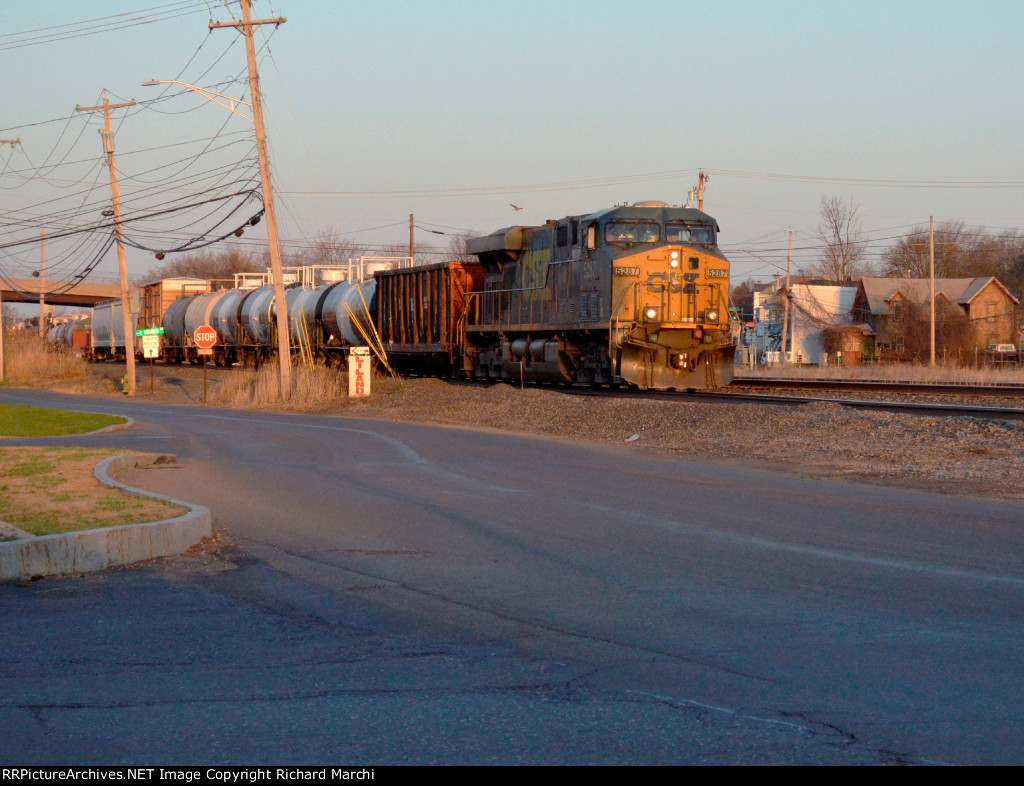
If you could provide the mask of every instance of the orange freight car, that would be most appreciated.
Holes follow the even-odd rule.
[[[398,371],[451,376],[463,371],[462,364],[467,303],[469,294],[483,289],[484,272],[479,262],[446,261],[441,263],[376,273],[376,327],[390,364]]]

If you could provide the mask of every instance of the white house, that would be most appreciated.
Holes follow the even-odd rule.
[[[818,364],[827,362],[821,332],[830,327],[853,324],[852,311],[858,287],[820,284],[791,283],[791,292],[786,346],[791,363]],[[785,306],[785,285],[779,280],[754,293],[755,342],[757,361],[763,363],[782,350],[782,336]]]

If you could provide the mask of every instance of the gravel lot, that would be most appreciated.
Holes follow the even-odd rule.
[[[1024,421],[991,421],[965,417],[943,418],[853,410],[837,404],[790,406],[698,401],[650,401],[634,398],[596,398],[574,395],[563,389],[497,385],[486,387],[457,385],[435,379],[377,380],[371,400],[353,401],[341,399],[316,408],[319,413],[407,421],[456,424],[619,444],[630,450],[659,451],[686,461],[713,458],[823,478],[847,478],[940,492],[1024,499]],[[138,398],[169,403],[202,405],[202,368],[156,366],[153,395],[149,391],[149,368],[140,364],[138,371]],[[123,365],[94,364],[89,372],[113,396],[120,397],[118,381],[123,374]],[[208,369],[210,397],[231,369]],[[996,406],[990,398],[975,403]]]

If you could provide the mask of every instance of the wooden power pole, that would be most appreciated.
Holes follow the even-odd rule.
[[[114,138],[111,121],[110,110],[133,106],[137,103],[133,101],[117,104],[110,104],[105,89],[102,105],[87,107],[76,106],[76,110],[81,112],[102,110],[104,114],[104,129],[100,131],[106,156],[110,178],[120,283],[126,365],[126,374],[128,381],[128,396],[134,396],[136,391],[134,325],[131,318],[129,294],[123,238],[121,210],[114,152]]]
[[[0,382],[4,381],[4,352],[3,335],[4,331],[3,324],[2,285],[0,283]],[[20,144],[20,139],[10,140],[0,139],[0,145],[11,145],[12,149],[15,145]]]
[[[41,231],[40,246],[40,271],[39,318],[39,332],[41,337],[45,337],[44,325],[45,303],[45,230]]]
[[[264,122],[254,39],[254,31],[256,27],[266,24],[278,25],[287,21],[284,17],[270,19],[252,20],[251,0],[240,0],[243,18],[242,22],[209,22],[209,29],[234,27],[243,34],[246,47],[252,108],[261,174],[264,210],[267,220],[267,231],[275,298],[282,399],[287,399],[291,393],[290,370],[290,344],[288,318],[283,276],[283,269],[275,207],[273,197],[269,156]]]
[[[936,316],[935,297],[934,247],[934,216],[930,216],[929,245],[930,293],[930,367],[934,368],[936,360],[935,353],[935,320]]]
[[[786,346],[789,323],[791,292],[790,276],[791,270],[792,239],[793,233],[791,229],[788,234],[789,238],[788,244],[787,261],[787,272],[785,298],[783,328],[781,346],[782,351],[781,358],[782,365],[785,365],[787,361]]]
[[[410,265],[415,266],[414,257],[414,214],[409,214],[409,247]]]

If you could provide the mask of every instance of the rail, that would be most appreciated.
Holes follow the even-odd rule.
[[[990,397],[1008,397],[1019,396],[1024,398],[1024,385],[1016,383],[986,383],[966,382],[962,383],[884,380],[833,380],[817,378],[742,377],[736,376],[732,386],[741,387],[788,389],[855,390],[869,392],[976,395]]]

